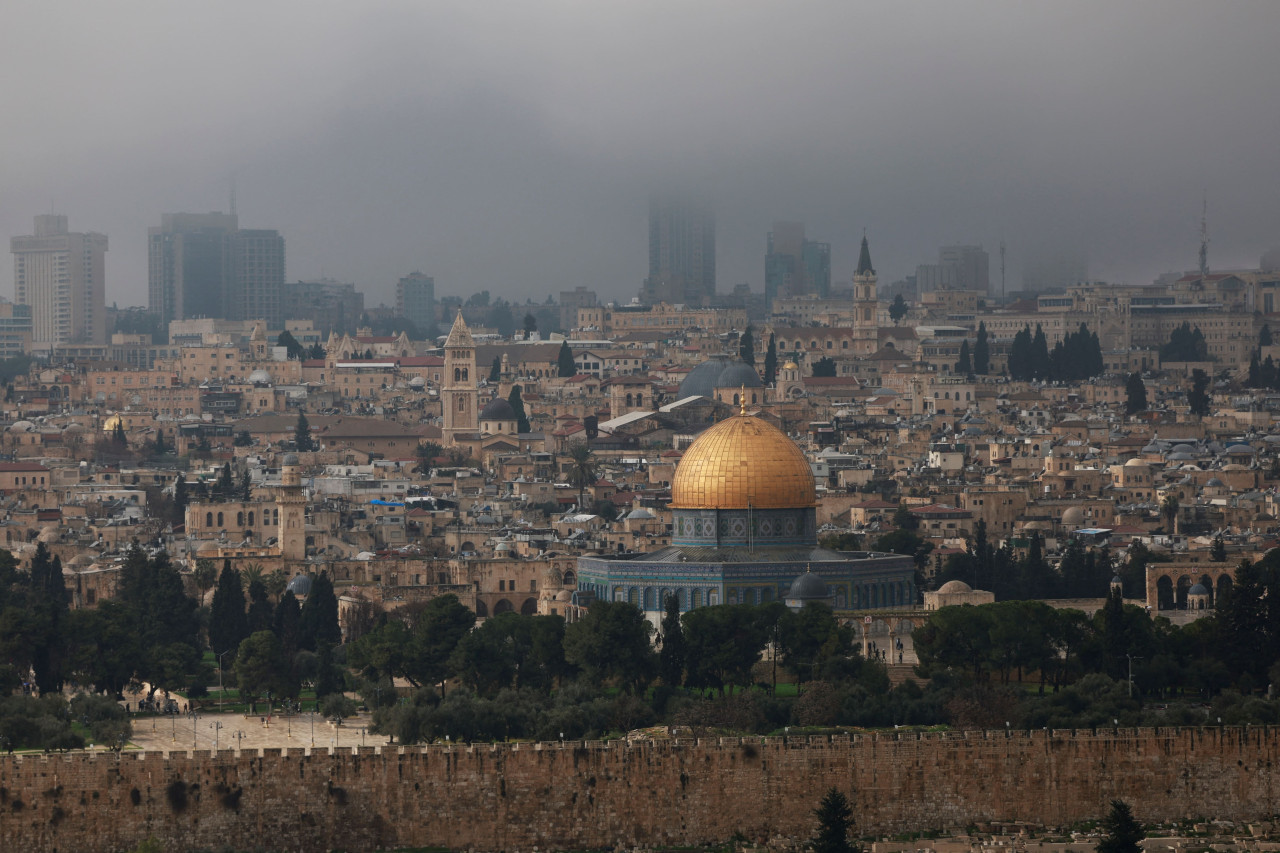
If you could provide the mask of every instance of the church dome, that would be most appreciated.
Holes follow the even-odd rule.
[[[783,365],[783,369],[792,370],[797,370],[798,366],[796,362],[792,360],[787,360]]]
[[[758,388],[763,387],[763,383],[755,369],[751,366],[739,361],[732,364],[720,373],[717,383],[717,387],[737,387]]]
[[[965,582],[957,579],[958,580],[952,580],[942,585],[938,590],[939,593],[948,594],[960,594],[972,592],[972,588]]]
[[[1062,515],[1061,520],[1062,524],[1066,525],[1079,527],[1084,525],[1085,521],[1084,513],[1082,508],[1078,506],[1072,506],[1065,510]]]
[[[487,404],[481,412],[480,417],[481,421],[503,421],[516,420],[516,416],[512,407],[508,401],[500,397],[496,397]]]
[[[715,424],[695,440],[681,459],[672,482],[670,507],[678,509],[787,509],[814,507],[816,501],[816,487],[811,467],[801,450],[784,434],[766,421],[746,415],[737,415]]]

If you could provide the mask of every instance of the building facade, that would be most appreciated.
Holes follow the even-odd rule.
[[[714,296],[716,290],[715,217],[709,208],[686,202],[654,199],[650,204],[649,227],[649,274],[642,290],[642,301],[651,304],[662,302],[677,304],[700,305]]]
[[[434,278],[415,271],[399,280],[396,289],[396,301],[398,314],[415,325],[422,339],[433,339],[437,331]]]
[[[13,237],[11,244],[14,261],[15,303],[30,308],[33,345],[39,348],[71,343],[101,344],[106,342],[105,307],[105,253],[108,247],[107,236],[96,233],[74,233],[69,231],[66,215],[49,214],[35,217],[34,235]]]

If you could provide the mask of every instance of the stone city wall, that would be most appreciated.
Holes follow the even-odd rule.
[[[0,758],[0,835],[7,849],[29,851],[121,851],[152,835],[170,850],[209,848],[358,851],[401,846],[439,846],[454,849],[513,850],[611,847],[619,843],[689,845],[726,840],[737,831],[749,838],[813,833],[812,811],[824,790],[835,785],[853,798],[860,833],[959,828],[975,823],[1020,821],[1058,825],[1101,816],[1113,797],[1129,800],[1140,820],[1154,822],[1190,817],[1254,820],[1279,814],[1280,728],[1234,728],[948,733],[789,738],[366,748],[340,752],[289,750],[12,756]]]

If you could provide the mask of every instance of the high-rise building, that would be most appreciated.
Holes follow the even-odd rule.
[[[230,269],[226,290],[227,295],[225,317],[232,320],[265,320],[268,329],[283,328],[282,295],[285,278],[285,239],[275,230],[254,229],[237,231],[228,236]]]
[[[422,339],[434,339],[437,331],[434,278],[416,271],[398,280],[396,291],[397,314],[413,323]]]
[[[4,359],[30,352],[32,348],[32,307],[0,300],[0,358]]]
[[[364,310],[364,295],[358,291],[353,283],[343,283],[327,279],[314,281],[287,282],[282,289],[282,313],[285,319],[309,320],[326,340],[332,331],[341,334],[355,334],[359,320]]]
[[[649,228],[649,274],[643,286],[641,299],[648,304],[660,303],[702,305],[713,297],[716,291],[715,221],[711,209],[696,204],[668,199],[652,199],[650,203]]]
[[[50,214],[35,217],[34,235],[13,237],[10,243],[15,265],[15,303],[30,307],[33,343],[37,347],[73,343],[105,343],[105,253],[108,247],[107,236],[96,233],[69,233],[67,216]]]
[[[937,263],[917,266],[916,277],[917,287],[920,294],[945,290],[977,291],[986,294],[989,290],[989,256],[981,246],[945,246],[939,249]]]
[[[775,222],[768,236],[768,248],[765,264],[765,303],[770,309],[775,299],[814,294],[825,299],[830,293],[830,244],[806,240],[803,222]]]
[[[282,292],[285,275],[284,238],[275,230],[239,230],[237,215],[220,213],[198,214],[163,214],[161,226],[149,228],[148,270],[150,307],[164,325],[173,320],[212,317],[236,320],[263,319],[271,329],[283,328]]]

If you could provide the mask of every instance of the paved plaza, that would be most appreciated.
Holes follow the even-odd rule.
[[[257,715],[250,716],[238,713],[199,713],[194,716],[184,715],[135,718],[129,747],[152,751],[176,751],[226,749],[291,748],[322,749],[388,745],[389,737],[369,733],[370,717],[366,712],[345,720],[338,727],[318,714],[304,713],[288,717]]]

